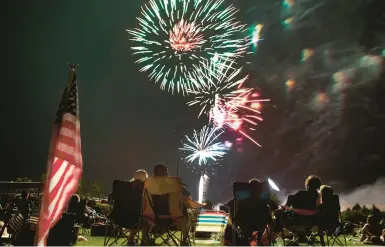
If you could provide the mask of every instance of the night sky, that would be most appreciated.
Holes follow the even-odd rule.
[[[196,111],[184,105],[183,98],[161,91],[157,85],[148,82],[146,75],[137,72],[138,68],[134,63],[125,29],[134,27],[136,15],[140,6],[138,1],[117,1],[114,5],[103,1],[82,2],[74,1],[62,1],[55,3],[48,1],[8,1],[2,11],[3,38],[2,53],[7,63],[2,68],[3,81],[6,85],[1,106],[5,112],[1,139],[3,163],[11,166],[9,172],[0,174],[2,180],[23,176],[38,179],[44,170],[53,120],[65,85],[68,73],[67,62],[79,63],[78,73],[82,142],[84,161],[84,177],[90,179],[100,179],[104,182],[109,182],[113,179],[130,179],[134,171],[139,168],[150,170],[156,162],[164,162],[170,165],[170,172],[175,175],[175,168],[177,137],[173,127],[182,123],[191,123],[193,127],[196,121]]]
[[[38,181],[45,170],[52,125],[68,73],[67,62],[80,64],[77,72],[78,76],[84,172],[84,179],[100,179],[108,188],[114,179],[130,179],[135,170],[143,168],[152,173],[152,167],[158,162],[164,162],[169,165],[170,174],[175,175],[178,135],[174,131],[176,125],[181,133],[203,125],[204,120],[196,120],[199,109],[186,106],[184,98],[160,90],[158,85],[149,82],[146,74],[138,72],[139,67],[134,62],[126,29],[134,29],[142,0],[47,1],[25,1],[4,0],[0,11],[1,15],[2,93],[0,108],[2,112],[1,131],[1,156],[2,170],[0,180],[9,180],[26,176]],[[345,135],[339,139],[337,134],[327,142],[338,143],[345,147],[332,158],[326,150],[337,148],[329,143],[321,151],[317,150],[298,158],[299,148],[292,148],[298,144],[299,133],[291,130],[290,125],[301,129],[297,122],[307,122],[284,95],[284,84],[287,79],[282,74],[287,73],[287,65],[300,59],[300,51],[308,45],[314,46],[315,51],[320,51],[322,44],[342,38],[334,34],[342,32],[329,30],[330,36],[310,40],[310,35],[300,31],[282,38],[283,32],[272,19],[275,11],[263,15],[252,14],[243,20],[252,23],[264,17],[271,28],[256,55],[262,57],[275,58],[270,60],[254,57],[252,71],[252,83],[261,82],[264,94],[273,100],[265,109],[265,122],[261,127],[257,137],[265,147],[261,149],[247,143],[243,147],[244,152],[231,154],[212,183],[213,190],[229,185],[229,181],[270,175],[285,187],[295,187],[302,184],[305,173],[318,173],[327,181],[341,181],[351,188],[364,183],[369,183],[384,175],[384,158],[380,147],[384,147],[384,140],[375,140],[376,154],[368,145],[372,142],[363,135],[356,136],[360,126],[340,128],[354,132],[355,136]],[[368,38],[374,31],[364,24],[356,29],[344,32],[345,38],[355,45],[374,47],[378,42]],[[181,165],[180,174],[195,196],[198,177]],[[342,8],[348,14],[337,17],[337,23],[342,23],[344,18],[348,19],[345,25],[341,24],[334,29],[354,26],[351,21],[357,10],[348,11],[346,1]],[[350,170],[356,160],[365,160],[368,155],[380,156],[374,164],[355,166],[354,171]],[[367,149],[351,159],[340,159],[356,151],[354,147],[345,148],[358,140],[362,142],[356,149]],[[371,105],[383,105],[383,98],[373,97],[371,90],[364,96],[372,98]],[[370,22],[369,17],[361,7],[361,11],[359,22]],[[282,72],[277,78],[282,78],[278,86],[267,79]],[[240,8],[248,8],[256,4],[245,0]],[[321,26],[324,32],[336,19]],[[352,116],[343,120],[349,125],[356,117]],[[295,114],[297,120],[286,121],[290,114]],[[314,156],[328,157],[314,162]],[[384,113],[383,108],[372,114],[379,115]],[[362,123],[362,118],[360,124],[371,125],[372,120]],[[376,136],[383,134],[383,130],[372,134]],[[383,120],[377,127],[383,129]],[[339,178],[336,174],[346,173]],[[302,97],[300,91],[295,97]],[[316,114],[313,120],[321,117]]]

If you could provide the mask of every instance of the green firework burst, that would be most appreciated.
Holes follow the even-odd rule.
[[[161,89],[179,93],[185,95],[190,90],[199,90],[200,85],[190,79],[199,77],[198,71],[202,69],[204,62],[215,57],[222,59],[228,58],[235,59],[244,55],[251,40],[246,33],[245,26],[234,18],[238,10],[233,6],[224,6],[224,0],[151,0],[142,7],[141,15],[138,19],[138,27],[132,30],[128,30],[131,39],[134,43],[132,47],[134,54],[137,58],[136,63],[141,65],[141,72],[148,71],[150,79],[160,84]]]

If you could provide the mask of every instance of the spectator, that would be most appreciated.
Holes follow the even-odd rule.
[[[182,210],[183,217],[181,217],[173,223],[175,227],[181,231],[181,245],[188,245],[186,241],[187,235],[188,237],[188,229],[185,227],[188,222],[188,215],[186,207],[183,207]],[[168,177],[169,175],[167,166],[163,164],[157,164],[154,168],[154,177]],[[144,223],[143,226],[142,239],[142,243],[146,243],[148,234],[148,232],[150,232],[153,225]],[[181,198],[182,200],[185,204],[187,206],[189,200],[191,200],[191,195],[183,186],[182,188],[182,193]],[[182,185],[184,184],[180,181]]]
[[[133,182],[134,188],[139,192],[138,195],[140,196],[142,195],[144,187],[144,182],[148,177],[148,172],[143,169],[138,169],[134,174],[133,180],[132,178],[129,182]],[[138,231],[137,229],[131,229],[128,238],[128,245],[135,245],[134,238],[137,235]],[[141,197],[140,198],[136,198],[136,200],[141,200]]]
[[[147,179],[148,178],[148,174],[147,171],[143,170],[144,169],[140,169],[138,170],[134,173],[134,177],[129,181],[136,181],[138,180],[144,182],[146,178]]]
[[[222,206],[228,208],[228,212],[231,213],[235,213],[233,212],[234,204],[234,199],[232,199],[225,204]],[[260,180],[256,179],[257,178],[253,178],[249,180],[250,185],[251,184],[256,183],[260,183]]]
[[[369,243],[378,244],[379,241],[382,234],[382,230],[379,223],[378,219],[372,215],[369,215],[367,218],[367,222],[364,226],[361,231],[361,236],[360,241],[364,243]]]
[[[169,176],[168,169],[168,167],[166,165],[162,164],[157,164],[154,168],[154,175],[155,177],[159,176],[160,177],[165,176]],[[183,186],[182,189],[182,194],[183,196],[191,199],[191,193]],[[183,183],[181,184],[184,185]]]
[[[225,229],[224,243],[229,246],[232,245],[233,241],[232,237],[232,227],[231,216],[228,221],[228,223]],[[235,199],[232,199],[222,206],[223,207],[228,209],[226,210],[229,214],[234,215],[234,207]],[[257,178],[253,178],[249,180],[249,183],[252,184],[260,183],[260,180],[256,179]]]
[[[305,187],[308,192],[313,193],[316,199],[316,205],[319,205],[321,202],[321,198],[319,193],[318,192],[322,184],[321,180],[318,176],[312,175],[310,175],[305,181]]]
[[[321,180],[318,176],[310,175],[305,181],[305,185],[306,191],[302,190],[293,195],[288,196],[286,204],[282,207],[278,209],[274,212],[275,218],[275,225],[273,231],[270,235],[271,239],[275,239],[278,234],[282,231],[285,225],[290,225],[290,222],[297,217],[307,216],[311,221],[315,220],[314,216],[317,211],[317,207],[321,202],[321,197],[318,191],[322,184]],[[268,231],[265,231],[262,238],[262,245],[269,245]],[[290,245],[298,245],[298,236],[293,232],[293,238],[290,242]],[[293,213],[295,213],[295,217],[290,217]]]
[[[31,202],[29,197],[30,197],[29,193],[27,191],[23,190],[21,193],[20,197],[17,198],[15,202],[15,204],[19,212],[23,215],[24,219],[28,219],[30,213],[33,206],[32,202]]]
[[[68,206],[67,212],[70,213],[78,213],[80,200],[80,196],[77,194],[73,194],[71,198]]]
[[[322,185],[320,188],[321,200],[324,204],[325,202],[328,203],[331,199],[332,201],[332,198],[334,194],[333,188],[330,186],[326,185]]]

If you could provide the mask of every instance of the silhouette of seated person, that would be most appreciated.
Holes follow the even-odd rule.
[[[237,224],[241,227],[243,234],[248,238],[244,239],[247,240],[251,237],[253,232],[258,232],[262,233],[264,231],[270,220],[270,212],[268,204],[268,194],[264,193],[263,183],[261,183],[257,180],[250,181],[251,188],[250,192],[250,196],[244,199],[238,200],[234,218],[237,222]],[[243,244],[249,244],[247,241]],[[258,238],[259,238],[263,235],[259,235]]]
[[[262,183],[258,182],[258,180],[253,180],[249,182],[251,186],[250,197],[242,199],[237,202],[237,209],[235,213],[235,218],[242,222],[247,223],[250,227],[254,228],[262,226],[264,227],[267,223],[269,218],[268,198],[263,198],[263,190]],[[256,214],[251,216],[250,213]]]
[[[148,172],[142,169],[138,169],[134,174],[134,176],[130,181],[132,184],[133,182],[133,188],[136,192],[137,198],[135,200],[141,202],[142,198],[143,191],[144,187],[144,182],[148,177]],[[138,244],[134,242],[134,238],[136,234],[137,234],[139,230],[137,229],[132,229],[129,231],[128,244],[129,245],[134,245]]]
[[[318,176],[311,175],[306,179],[305,184],[306,190],[299,190],[296,194],[288,196],[287,202],[284,208],[294,212],[294,215],[303,216],[312,216],[317,213],[318,206],[321,202],[321,197],[318,191],[321,186],[321,181]]]
[[[146,170],[142,169],[140,169],[135,172],[133,178],[129,181],[133,183],[133,188],[138,194],[142,195],[143,193],[144,185],[144,181],[148,178],[148,174]],[[111,199],[114,200],[114,198]]]
[[[286,204],[280,208],[274,211],[275,220],[272,231],[271,235],[271,239],[274,239],[282,232],[283,228],[290,228],[290,226],[308,226],[316,224],[316,217],[318,206],[321,202],[321,197],[318,191],[320,188],[322,183],[320,177],[313,175],[309,175],[305,181],[305,186],[306,190],[301,190],[294,194],[288,196]],[[262,245],[268,244],[268,235],[266,230],[262,239]],[[296,246],[298,238],[293,232],[293,238],[290,244]]]
[[[251,192],[250,196],[246,199],[238,201],[238,212],[244,211],[246,213],[244,214],[239,213],[237,216],[235,210],[234,212],[235,206],[235,200],[234,198],[229,201],[221,207],[231,216],[228,221],[225,231],[225,245],[232,245],[233,241],[232,236],[232,223],[231,219],[235,216],[242,222],[246,222],[251,219],[250,228],[256,225],[257,229],[261,224],[260,222],[265,222],[265,215],[269,216],[269,209],[267,204],[263,205],[259,204],[261,203],[259,196],[262,193],[260,185],[261,183],[258,179],[254,178],[249,180],[250,184],[255,185],[251,188],[255,188]],[[249,211],[258,213],[255,218],[251,216]],[[259,219],[255,220],[256,218],[260,217],[259,212],[264,215]],[[251,237],[251,231],[249,235]],[[267,209],[267,214],[265,213]]]
[[[168,167],[166,165],[162,164],[157,164],[154,168],[154,177],[168,177],[169,175],[168,171]],[[183,184],[182,180],[180,180],[182,185],[182,196],[186,198],[190,198],[191,200],[191,193],[186,189],[184,184]]]
[[[77,214],[79,210],[80,198],[80,196],[76,194],[75,194],[71,196],[68,207],[67,212],[68,213],[70,213]]]
[[[335,230],[341,224],[339,219],[340,209],[339,197],[335,195],[332,187],[327,185],[322,185],[320,189],[321,199],[322,197],[322,203],[318,206],[320,214],[320,223],[322,228],[326,230]],[[331,235],[332,231],[330,231]]]
[[[20,213],[21,213],[24,218],[24,219],[28,219],[33,205],[29,197],[30,197],[29,193],[27,191],[23,190],[21,193],[20,197],[15,200],[15,205]]]
[[[381,244],[381,238],[383,229],[381,227],[379,218],[374,216],[375,215],[369,215],[367,218],[367,222],[364,226],[361,231],[361,235],[360,242],[362,242],[366,244],[374,244],[376,245]]]
[[[67,213],[71,214],[75,214],[75,222],[79,224],[83,224],[87,218],[86,215],[89,216],[87,215],[93,212],[91,212],[86,210],[86,202],[85,200],[81,201],[80,197],[78,194],[74,194],[70,199],[70,201],[67,209]]]
[[[188,232],[188,228],[184,226],[188,223],[188,214],[187,209],[189,206],[189,202],[192,201],[190,192],[183,186],[182,180],[180,180],[181,185],[182,183],[181,203],[183,203],[182,211],[183,217],[177,220],[173,225],[179,230],[181,230],[182,243],[185,243]],[[152,197],[153,204],[158,205],[152,209],[156,215],[170,215],[169,209],[169,205],[163,199],[161,195],[157,195]],[[169,175],[168,171],[168,167],[164,164],[157,164],[154,168],[153,173],[155,177],[168,177]],[[142,243],[146,244],[147,236],[148,232],[152,230],[151,224],[143,223],[143,234]],[[164,223],[162,219],[158,219],[162,224],[168,222],[168,219],[164,219]]]

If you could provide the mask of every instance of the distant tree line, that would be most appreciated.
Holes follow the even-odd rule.
[[[88,180],[82,179],[79,184],[79,186],[77,192],[81,197],[86,197],[90,198],[93,197],[98,198],[100,199],[105,197],[104,190],[104,184],[99,181],[95,180]],[[32,179],[28,177],[19,177],[15,179],[15,182],[32,182]],[[46,177],[45,175],[42,175],[41,180],[42,183],[45,183]]]
[[[365,205],[362,205],[362,206],[358,203],[356,203],[352,208],[348,208],[344,211],[342,212],[341,216],[343,221],[345,221],[353,223],[359,225],[366,223],[366,220],[369,215],[373,215],[379,218],[380,219],[384,220],[385,216],[385,212],[381,211],[377,206],[373,204],[371,208],[369,208]]]

